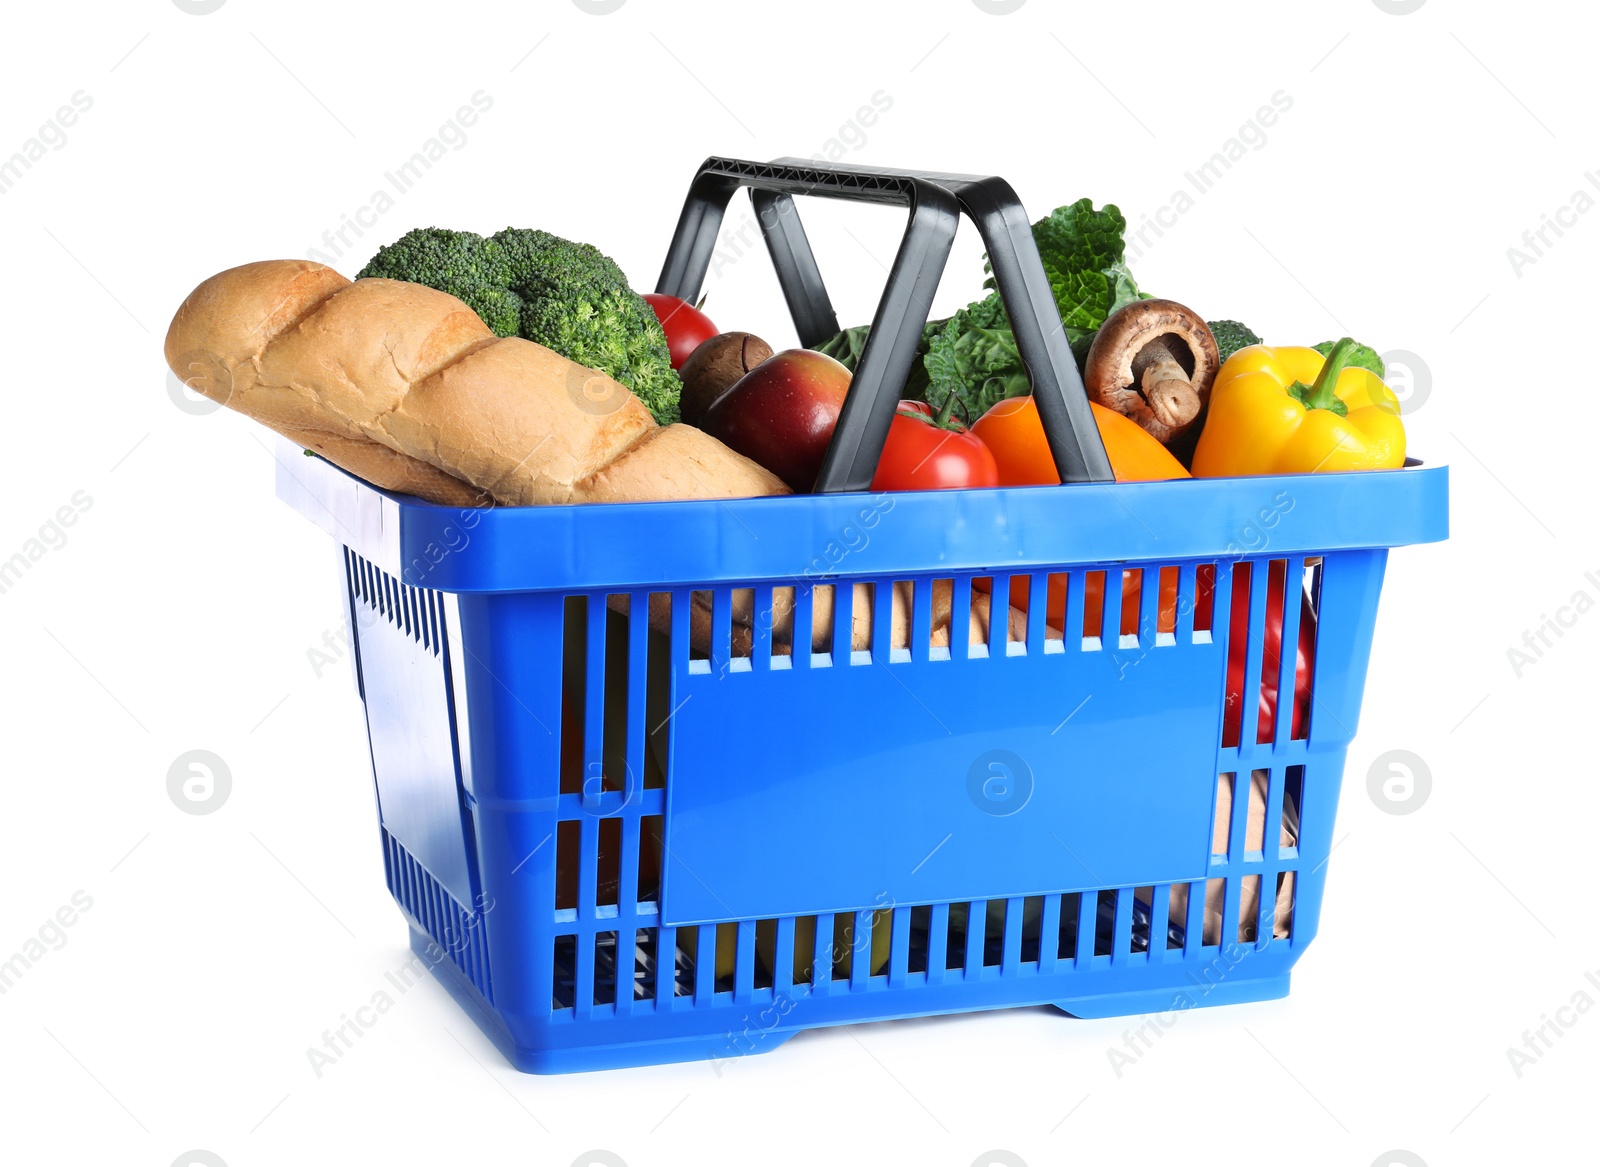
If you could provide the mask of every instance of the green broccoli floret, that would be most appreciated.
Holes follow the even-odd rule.
[[[425,284],[455,296],[471,306],[498,336],[517,335],[523,306],[521,298],[509,288],[510,267],[501,249],[475,233],[433,228],[413,230],[394,243],[381,249],[359,274],[358,278],[381,277]]]
[[[678,421],[681,380],[672,368],[665,333],[649,304],[628,285],[625,275],[615,263],[592,245],[569,241],[539,230],[506,228],[489,239],[507,259],[510,286],[523,300],[520,334],[588,367],[600,369],[632,390],[662,425]]]
[[[680,380],[671,367],[666,337],[651,307],[630,288],[619,266],[591,245],[572,242],[542,231],[508,228],[487,239],[474,233],[421,227],[380,250],[357,278],[382,277],[421,283],[455,295],[474,309],[498,336],[523,336],[587,367],[599,369],[633,391],[662,425],[677,421]]]
[[[1221,361],[1225,361],[1241,348],[1262,343],[1262,338],[1245,325],[1235,320],[1220,320],[1207,323],[1216,341]]]

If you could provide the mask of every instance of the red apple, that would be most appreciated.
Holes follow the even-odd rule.
[[[770,357],[740,378],[708,410],[701,427],[733,449],[766,467],[798,493],[812,491],[852,380],[850,371],[837,360],[812,350],[790,349]]]

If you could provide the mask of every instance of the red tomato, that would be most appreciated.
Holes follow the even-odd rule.
[[[919,490],[999,486],[999,473],[993,455],[980,439],[963,429],[943,429],[934,424],[931,410],[925,403],[902,401],[892,422],[890,432],[871,485],[873,490],[886,491]]]
[[[682,299],[665,294],[649,293],[642,297],[650,304],[666,333],[672,369],[678,370],[699,345],[718,334],[719,330],[706,315]]]

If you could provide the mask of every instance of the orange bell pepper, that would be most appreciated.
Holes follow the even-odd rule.
[[[1060,480],[1032,396],[1006,398],[997,403],[973,424],[970,429],[988,446],[998,466],[1001,486],[1058,484]],[[1182,464],[1156,439],[1127,417],[1092,402],[1091,409],[1117,483],[1191,477]]]

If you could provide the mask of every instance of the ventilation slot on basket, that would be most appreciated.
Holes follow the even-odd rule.
[[[1068,573],[1049,573],[1046,578],[1046,613],[1045,652],[1063,652],[1065,647],[1065,631],[1067,623],[1067,591],[1069,584]]]
[[[891,611],[891,633],[889,649],[889,659],[891,663],[908,663],[911,659],[911,644],[912,628],[919,617],[925,618],[926,614],[917,612],[916,586],[909,580],[896,580],[890,586],[892,600],[898,601],[901,619],[895,620]]]
[[[1165,946],[1168,950],[1184,948],[1186,935],[1190,884],[1172,884],[1168,894],[1168,926]]]
[[[1153,919],[1152,905],[1155,899],[1155,892],[1153,887],[1136,888],[1133,894],[1130,952],[1139,953],[1148,951],[1151,946]]]
[[[557,1011],[574,1008],[576,998],[577,968],[577,936],[563,935],[555,937],[553,945],[553,973],[552,1008]]]
[[[1192,637],[1193,643],[1211,643],[1214,617],[1217,564],[1198,564],[1195,569],[1195,589],[1193,603]]]
[[[1069,962],[1075,960],[1077,953],[1077,941],[1083,895],[1093,893],[1072,893],[1061,896],[1061,900],[1057,941],[1057,960]]]
[[[853,971],[855,914],[850,912],[840,912],[833,915],[832,950],[832,975],[834,980],[848,982]]]
[[[816,917],[800,917],[793,921],[793,939],[792,982],[796,985],[809,985],[813,983],[816,954]]]
[[[587,690],[586,673],[588,618],[588,598],[580,595],[567,597],[564,602],[559,775],[561,794],[579,794],[583,792],[585,742],[584,735]]]
[[[1155,642],[1157,648],[1176,644],[1179,602],[1180,568],[1174,566],[1159,568],[1157,620]]]
[[[879,589],[874,582],[857,583],[852,587],[850,602],[846,613],[850,622],[849,645],[849,664],[854,665],[866,665],[872,663],[875,644],[879,631],[875,619],[874,607]],[[885,595],[890,596],[893,589],[885,589]]]
[[[1244,848],[1248,858],[1259,858],[1264,851],[1267,803],[1269,794],[1270,771],[1266,769],[1256,769],[1252,771],[1247,814]]]
[[[873,976],[883,975],[892,955],[891,948],[893,942],[894,912],[886,909],[873,912],[869,935],[871,940],[863,947],[863,951],[870,953],[872,963],[870,971]]]
[[[437,591],[405,585],[347,548],[344,552],[348,586],[354,599],[367,607],[436,656],[441,651],[442,597]]]
[[[1292,938],[1295,901],[1295,871],[1283,871],[1277,875],[1275,923],[1274,934],[1275,938],[1286,939]]]
[[[636,930],[636,967],[633,985],[633,999],[637,1001],[650,1000],[656,995],[659,972],[657,961],[658,946],[657,942],[658,930],[653,928],[641,928]]]
[[[1216,790],[1211,852],[1216,857],[1225,857],[1229,852],[1231,829],[1231,814],[1235,775],[1230,772],[1219,774]]]
[[[918,597],[926,594],[928,611],[922,615],[926,623],[928,659],[932,661],[949,661],[952,657],[953,631],[958,625],[955,610],[955,581],[950,578],[929,580],[925,593],[919,590]],[[911,626],[915,628],[922,626],[920,621]]]
[[[1144,571],[1139,569],[1125,569],[1121,575],[1121,603],[1118,648],[1137,648],[1140,643],[1140,608],[1144,585]]]
[[[756,627],[759,622],[764,622],[770,631],[770,611],[757,612],[754,588],[745,587],[731,589],[731,605],[732,621],[730,647],[729,670],[735,672],[747,672],[751,670],[751,661]]]
[[[636,786],[626,760],[629,720],[634,711],[629,709],[629,657],[631,646],[631,598],[626,595],[613,595],[606,598],[604,645],[605,650],[601,670],[603,686],[602,745],[600,782],[586,782],[586,793],[592,793],[597,786],[600,791],[624,793],[635,790]],[[641,612],[640,617],[648,622],[647,614]]]
[[[692,997],[694,993],[696,956],[698,947],[698,929],[690,926],[673,929],[674,939],[674,995]]]
[[[598,1006],[615,1004],[618,968],[620,961],[631,957],[632,953],[618,954],[618,933],[614,931],[596,933],[592,1004]]]
[[[733,984],[738,936],[740,925],[731,923],[716,925],[714,952],[714,986],[716,992],[728,992],[732,990]]]
[[[1024,963],[1037,963],[1040,959],[1042,919],[1044,910],[1044,896],[1025,897],[1023,905],[1023,917],[1020,941],[1020,960]]]
[[[560,913],[569,913],[566,917],[570,919],[577,909],[580,865],[579,860],[581,837],[581,823],[577,820],[564,820],[557,823],[557,845],[556,856],[557,872],[555,884],[555,908],[560,919]]]
[[[1030,612],[1032,578],[1023,574],[1010,577],[1009,588],[1009,606],[1006,612],[1007,633],[1005,650],[1008,655],[1022,655],[1026,653],[1028,634],[1028,620],[1013,618],[1012,609],[1019,613]]]
[[[983,964],[987,967],[996,967],[1002,963],[1007,912],[1007,900],[991,900],[986,904],[983,959]]]
[[[1113,953],[1117,902],[1119,893],[1115,890],[1101,890],[1096,894],[1096,912],[1093,951],[1095,956],[1109,956]]]
[[[619,897],[621,878],[623,820],[618,817],[613,816],[598,819],[598,844],[596,894],[596,903],[601,915],[615,915]]]
[[[1241,882],[1240,901],[1241,905],[1237,931],[1237,940],[1241,943],[1255,943],[1257,936],[1257,928],[1261,905],[1260,898],[1261,877],[1258,873],[1242,877]]]
[[[795,654],[795,620],[796,588],[791,585],[774,587],[771,593],[770,653],[774,668],[791,667]]]
[[[947,971],[959,971],[965,968],[965,955],[970,904],[956,903],[948,906],[947,931],[945,950],[945,967]]]
[[[1084,596],[1083,619],[1081,630],[1081,646],[1084,651],[1097,651],[1102,648],[1107,606],[1106,585],[1107,573],[1102,570],[1084,573]]]
[[[774,983],[773,962],[777,938],[777,919],[758,920],[755,930],[756,949],[758,956],[755,965],[753,987],[757,989],[771,989]]]
[[[652,627],[647,635],[645,716],[646,744],[643,785],[645,790],[665,788],[664,759],[670,756],[668,749],[672,717],[675,711],[671,705],[671,635],[656,628],[667,629],[672,626],[672,598],[670,593],[652,593],[649,598]]]
[[[909,973],[927,973],[929,969],[928,957],[930,946],[930,933],[932,918],[932,906],[922,905],[911,908],[909,914],[909,941],[907,967]]]
[[[985,657],[989,655],[990,629],[993,617],[993,577],[978,577],[970,580],[971,607],[968,623],[968,656],[973,657]],[[957,634],[952,626],[952,639]]]
[[[1285,846],[1298,846],[1301,829],[1300,809],[1302,805],[1305,767],[1301,764],[1287,767],[1281,817],[1281,826],[1282,838],[1286,840]]]
[[[387,884],[393,897],[423,930],[449,957],[484,998],[492,1001],[484,914],[469,913],[388,831],[383,836]]]
[[[708,590],[697,590],[690,593],[690,619],[691,633],[689,650],[690,672],[711,672],[711,651],[713,620],[713,593]]]
[[[659,815],[643,816],[640,821],[640,840],[636,898],[642,910],[654,911],[659,897],[661,852],[661,836],[663,816]]]

